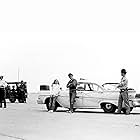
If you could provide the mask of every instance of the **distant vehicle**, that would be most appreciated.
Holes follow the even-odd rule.
[[[40,85],[40,91],[45,91],[50,90],[50,89],[49,85]]]
[[[46,95],[46,94],[50,95],[50,86],[48,85],[40,85],[40,89],[38,93],[39,95],[43,94]]]
[[[27,83],[25,82],[7,82],[8,86],[6,88],[6,99],[9,99],[10,102],[13,103],[17,100],[16,99],[20,102],[18,103],[25,103],[26,102],[27,94]],[[23,85],[21,88],[22,83]],[[14,91],[13,89],[14,86]]]
[[[101,86],[95,83],[83,81],[79,81],[78,84],[76,91],[77,93],[76,97],[76,101],[74,105],[74,109],[91,109],[100,108],[104,110],[104,112],[109,113],[114,113],[118,107],[118,100],[120,92],[119,90],[111,89],[106,89],[105,86]],[[69,91],[67,90],[65,91],[61,91],[59,97],[58,95],[57,102],[55,108],[57,111],[57,107],[62,107],[69,108]],[[136,92],[135,90],[128,90],[130,107],[131,107],[131,112],[134,107],[139,107],[140,105],[140,99],[137,99],[135,98]],[[48,94],[42,94],[38,96],[37,103],[40,104],[46,104],[47,109],[49,110],[49,103],[50,95]],[[122,111],[125,113],[124,103],[123,106]]]

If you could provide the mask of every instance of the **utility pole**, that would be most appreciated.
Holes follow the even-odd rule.
[[[20,75],[19,66],[18,68],[18,83],[19,81],[19,73]]]

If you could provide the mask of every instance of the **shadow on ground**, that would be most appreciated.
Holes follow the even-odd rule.
[[[97,111],[93,110],[94,111],[90,110],[91,111],[87,110],[77,110],[73,113],[77,113],[81,114],[79,113],[83,114],[81,113],[95,114],[106,114],[111,115],[109,114],[120,115],[126,115],[123,113],[119,114],[115,113],[106,113],[101,111]],[[49,112],[47,110],[43,109],[44,110],[38,109],[34,109],[34,111],[39,112]],[[63,112],[61,113],[67,113],[67,110],[62,110],[60,109],[55,112],[61,112],[59,113]],[[140,115],[140,113],[136,112],[131,112],[130,115]]]

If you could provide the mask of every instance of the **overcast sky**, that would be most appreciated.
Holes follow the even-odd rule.
[[[140,1],[120,0],[116,1],[110,0],[90,0],[73,0],[69,1],[65,0],[26,0],[22,1],[16,0],[7,0],[3,1],[0,1],[0,56],[0,74],[4,75],[6,81],[18,81],[18,70],[19,72],[19,80],[23,80],[28,82],[28,91],[37,91],[40,84],[51,84],[56,77],[64,88],[68,80],[67,76],[69,72],[73,73],[75,78],[79,79],[80,77],[85,78],[97,83],[102,84],[105,82],[119,82],[121,77],[120,75],[120,71],[123,67],[128,71],[127,75],[129,82],[129,87],[134,88],[138,91],[140,91],[140,50],[140,7]]]

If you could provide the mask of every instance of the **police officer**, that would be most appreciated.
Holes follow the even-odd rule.
[[[19,85],[20,93],[20,98],[24,100],[25,104],[26,102],[26,98],[27,88],[25,84],[25,81],[24,83],[22,79],[20,86]]]
[[[7,85],[7,83],[3,80],[3,76],[0,76],[0,108],[2,108],[2,101],[4,104],[4,108],[6,108],[6,98],[5,100],[6,96],[6,92],[5,89]]]
[[[70,79],[70,80],[67,85],[67,88],[69,88],[69,92],[70,104],[70,108],[69,112],[72,113],[73,113],[74,109],[73,111],[73,107],[75,100],[76,94],[77,80],[73,78],[73,74],[69,73],[68,76]]]
[[[16,94],[16,90],[14,85],[13,84],[11,91],[14,96]]]
[[[121,72],[121,77],[122,75],[121,81],[119,85],[116,87],[120,89],[120,93],[118,101],[118,109],[117,114],[120,114],[121,113],[122,105],[122,104],[124,100],[124,104],[126,109],[126,115],[129,115],[130,113],[130,108],[128,94],[127,87],[128,89],[128,81],[126,77],[126,73],[127,73],[125,69],[122,69]]]

